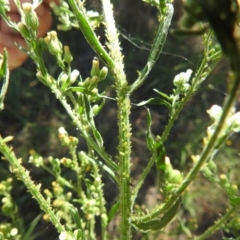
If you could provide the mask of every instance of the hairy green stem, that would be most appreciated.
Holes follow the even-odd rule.
[[[177,190],[173,193],[171,198],[162,206],[155,208],[151,213],[146,215],[142,217],[136,217],[137,221],[144,221],[149,220],[153,218],[166,211],[170,207],[174,204],[179,197],[193,180],[199,172],[204,163],[208,160],[215,147],[215,145],[226,121],[230,111],[232,110],[232,106],[234,105],[236,97],[238,93],[238,89],[240,88],[240,70],[238,66],[240,65],[240,60],[237,52],[235,59],[230,59],[232,60],[233,72],[235,78],[230,91],[225,100],[223,106],[223,112],[214,132],[208,143],[203,150],[199,160],[189,172]]]
[[[108,154],[101,148],[95,142],[92,138],[90,138],[88,134],[86,132],[85,128],[79,119],[78,112],[77,114],[68,103],[66,98],[58,88],[58,87],[55,81],[52,81],[52,84],[49,85],[51,89],[54,93],[57,98],[58,98],[65,109],[66,111],[72,119],[75,125],[78,127],[79,131],[81,131],[82,135],[89,145],[90,146],[92,147],[106,163],[106,164],[113,172],[117,172],[118,167],[117,166],[112,160]],[[115,180],[116,180],[116,176],[111,175]]]
[[[175,110],[173,115],[170,119],[161,137],[161,139],[162,143],[166,141],[167,138],[174,123],[178,117],[181,111],[186,104],[191,98],[195,92],[200,83],[204,81],[207,76],[209,75],[221,58],[221,54],[218,54],[218,56],[214,55],[215,59],[209,59],[207,55],[204,54],[200,63],[200,65],[193,79],[192,85],[187,93],[187,95],[183,98],[181,102]],[[155,152],[154,152],[150,160],[147,165],[144,169],[140,177],[139,176],[139,181],[134,190],[132,199],[135,199],[140,188],[145,178],[148,174],[156,160],[157,156]],[[209,66],[210,62],[212,62],[210,68]],[[203,77],[203,73],[204,75],[206,77]]]
[[[14,154],[11,148],[8,147],[0,135],[0,151],[9,162],[10,163],[12,172],[14,172],[19,179],[24,183],[28,190],[31,194],[33,198],[35,198],[39,205],[42,210],[48,215],[49,219],[53,224],[56,228],[59,233],[64,232],[66,231],[64,227],[59,221],[59,220],[53,211],[51,207],[40,192],[40,185],[36,185],[31,179],[29,175],[29,171],[26,170],[21,164],[21,159],[17,159]]]
[[[236,207],[230,207],[232,208],[228,209],[224,216],[223,216],[220,218],[210,227],[202,234],[199,236],[197,236],[193,239],[196,240],[204,240],[211,236],[212,234],[221,228],[226,221],[230,218],[232,213],[234,213],[235,210],[236,212]]]
[[[119,139],[118,150],[119,172],[119,180],[120,200],[119,198],[120,206],[121,221],[120,224],[120,239],[125,240],[131,240],[131,210],[130,173],[130,165],[131,143],[130,139],[131,135],[131,127],[129,119],[130,113],[130,101],[128,91],[128,87],[126,77],[124,70],[123,56],[122,56],[120,44],[113,14],[112,6],[109,0],[102,0],[103,11],[106,24],[106,34],[108,41],[107,45],[109,49],[111,58],[112,58],[116,67],[111,69],[114,75],[115,81],[116,95],[117,95],[116,99],[118,108],[117,114],[118,120],[118,133]]]
[[[171,129],[172,129],[174,123],[177,119],[181,111],[186,104],[191,98],[194,94],[199,85],[206,79],[213,70],[216,65],[220,60],[221,58],[221,53],[217,58],[213,59],[213,60],[204,54],[204,55],[196,73],[192,81],[192,83],[186,95],[181,101],[178,105],[165,128],[163,133],[161,137],[162,142],[166,141]]]

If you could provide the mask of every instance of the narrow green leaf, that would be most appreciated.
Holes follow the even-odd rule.
[[[102,148],[103,146],[103,140],[101,135],[93,125],[92,130],[93,134],[96,141],[98,145],[98,146]]]
[[[77,86],[79,87],[70,87],[66,89],[66,91],[79,92],[80,92],[87,95],[93,95],[93,93],[92,92],[88,90],[83,87]]]
[[[82,226],[79,212],[78,212],[77,208],[72,205],[69,204],[69,211],[73,218],[74,222],[76,225],[77,229],[82,229]]]
[[[158,98],[151,98],[151,99],[141,102],[138,104],[136,105],[138,106],[142,106],[148,104],[164,105],[170,109],[171,108],[171,104],[168,102],[162,99]]]
[[[169,223],[171,222],[177,213],[178,210],[181,202],[181,197],[166,211],[165,211],[161,217],[150,220],[146,222],[133,222],[133,226],[137,229],[141,231],[146,232],[151,230],[155,231],[159,231]]]
[[[8,53],[6,49],[4,49],[3,55],[0,55],[0,80],[3,79],[3,81],[0,94],[0,110],[3,110],[4,108],[4,101],[7,91],[9,83],[10,76],[10,72],[8,66]]]
[[[154,151],[155,147],[155,141],[152,135],[151,131],[151,127],[152,123],[151,114],[149,109],[147,109],[147,127],[146,136],[147,144],[149,151],[152,151],[150,152]]]
[[[170,95],[169,97],[167,94],[166,94],[157,90],[158,89],[153,89],[153,91],[157,92],[160,96],[169,101],[171,101]]]
[[[161,53],[167,37],[168,32],[171,22],[174,10],[172,4],[168,4],[167,5],[165,1],[162,4],[162,8],[164,12],[160,18],[160,22],[157,33],[151,48],[149,55],[148,60],[146,64],[140,73],[140,74],[137,80],[130,86],[129,91],[130,94],[136,89],[140,86],[141,86],[144,81],[147,77],[149,73],[154,66]]]
[[[34,234],[33,232],[34,232],[36,226],[41,219],[42,218],[42,214],[39,215],[33,220],[28,228],[27,233],[26,231],[22,237],[22,240],[32,240],[36,239],[36,237],[41,235],[41,233],[39,232]]]
[[[111,209],[108,215],[108,222],[111,222],[113,218],[114,218],[116,214],[119,209],[119,202],[118,202],[114,204]]]

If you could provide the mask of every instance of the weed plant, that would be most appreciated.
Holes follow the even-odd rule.
[[[220,229],[230,232],[233,236],[238,237],[239,223],[238,211],[240,202],[238,187],[231,177],[231,172],[221,173],[220,168],[215,162],[216,155],[224,147],[230,136],[240,131],[240,113],[236,112],[235,105],[240,83],[240,60],[237,31],[239,6],[236,0],[205,1],[189,0],[182,1],[185,13],[174,32],[179,35],[198,34],[202,36],[203,51],[196,70],[188,69],[174,76],[172,93],[168,94],[155,89],[156,96],[135,105],[146,106],[146,116],[147,126],[145,136],[150,157],[140,175],[134,179],[131,172],[132,158],[132,127],[130,122],[131,106],[130,97],[145,81],[152,82],[147,77],[154,67],[162,51],[172,19],[174,9],[171,1],[163,0],[144,0],[157,9],[159,26],[152,44],[147,61],[142,69],[136,69],[138,76],[134,81],[128,80],[125,73],[124,58],[113,14],[113,6],[109,0],[101,0],[102,12],[87,11],[83,1],[77,0],[62,1],[60,6],[51,5],[60,22],[59,30],[67,31],[74,27],[82,32],[89,45],[96,53],[88,77],[83,79],[78,69],[72,69],[73,57],[71,53],[71,46],[63,46],[56,31],[51,31],[43,38],[37,38],[38,18],[34,10],[40,4],[38,0],[21,5],[19,0],[14,1],[21,15],[21,21],[17,23],[11,20],[7,15],[9,4],[7,0],[0,0],[0,15],[11,28],[20,33],[26,42],[27,48],[19,47],[36,63],[36,77],[43,84],[49,88],[64,108],[79,132],[79,136],[71,136],[63,126],[58,129],[59,142],[69,151],[68,157],[59,158],[52,156],[45,158],[32,149],[28,162],[38,168],[44,168],[54,180],[44,190],[39,183],[32,181],[30,169],[23,166],[23,159],[15,154],[11,144],[12,136],[0,136],[0,149],[3,161],[7,162],[12,176],[0,182],[1,214],[6,216],[9,220],[0,224],[0,239],[36,239],[34,229],[41,217],[52,224],[57,230],[60,240],[81,239],[132,239],[135,233],[142,232],[141,238],[156,239],[165,228],[173,221],[179,235],[184,235],[184,239],[207,239]],[[180,113],[223,57],[227,57],[231,67],[226,81],[228,86],[227,94],[222,106],[214,105],[207,111],[212,121],[206,130],[197,151],[191,155],[191,167],[182,171],[173,167],[165,143]],[[214,192],[213,188],[221,189],[221,194],[227,195],[228,201],[225,212],[205,231],[197,235],[184,218],[181,207],[183,203],[187,209],[188,187],[200,181],[197,177],[200,172],[211,184],[204,194],[210,194]],[[102,136],[96,125],[95,118],[104,108],[105,101],[109,98],[100,86],[107,76],[109,71],[114,82],[112,87],[116,93],[118,136],[111,136],[118,139],[117,155],[113,156],[108,152]],[[14,177],[21,181],[42,210],[43,215],[36,216],[30,227],[26,230],[17,209],[17,205],[12,196]],[[157,179],[160,199],[152,209],[146,209],[136,204],[136,200],[147,176],[153,167],[157,170]],[[163,131],[153,135],[151,111],[147,108],[149,104],[162,105],[168,109],[168,121]],[[2,80],[2,86],[0,98],[1,111],[4,107],[4,99],[9,84],[8,55],[6,49],[0,59],[0,76]],[[103,189],[103,179],[106,175],[119,189],[119,194],[110,211],[107,207]],[[57,76],[51,73],[50,68],[43,59],[47,51],[53,56],[60,72]],[[105,27],[106,39],[103,45],[95,32],[101,23]],[[118,218],[117,232],[109,233],[109,225]],[[78,145],[80,138],[86,142],[86,149],[79,149]],[[188,205],[188,211],[192,211]]]

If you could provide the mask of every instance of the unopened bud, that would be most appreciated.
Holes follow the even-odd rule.
[[[226,175],[225,174],[221,174],[220,177],[220,181],[222,185],[228,185],[229,183],[229,182]]]
[[[90,90],[94,89],[97,85],[98,83],[99,78],[96,76],[91,77],[93,78],[87,78],[84,82],[84,87]]]
[[[12,141],[14,137],[12,136],[8,136],[4,138],[3,141],[5,143]]]
[[[18,25],[18,29],[21,34],[23,38],[28,39],[30,36],[30,31],[29,30],[24,23],[20,22],[16,25]]]
[[[71,83],[74,83],[77,79],[79,77],[80,73],[79,71],[75,69],[75,70],[72,71],[70,75],[70,79]]]
[[[73,59],[72,55],[68,46],[64,46],[64,61],[69,64],[71,63]]]
[[[166,179],[170,182],[168,183],[176,184],[180,184],[182,182],[183,178],[183,177],[180,171],[176,169],[173,169],[170,174],[168,178]]]
[[[94,106],[93,104],[92,111],[93,115],[95,116],[100,112],[98,111],[102,108],[98,106],[100,105],[96,104]]]
[[[58,78],[58,82],[62,84],[67,82],[68,80],[68,75],[65,73],[61,73]]]
[[[62,54],[62,45],[60,41],[58,40],[57,33],[56,31],[50,31],[52,32],[48,32],[46,38],[45,36],[44,40],[47,44],[49,52],[53,55],[56,56],[58,56]]]
[[[100,71],[99,76],[99,81],[100,81],[104,80],[107,76],[108,72],[108,68],[107,67],[103,67]]]
[[[71,167],[72,165],[72,160],[68,158],[63,158],[60,160],[61,164],[62,164],[66,167]]]
[[[238,186],[234,184],[235,185],[231,185],[229,189],[229,192],[231,196],[235,196],[238,192]]]
[[[217,166],[213,160],[211,160],[208,162],[208,166],[211,171],[215,174],[217,173]]]
[[[99,59],[95,57],[92,62],[92,67],[90,73],[90,74],[92,77],[100,75],[99,74],[99,70],[100,72],[99,67]]]
[[[24,3],[22,4],[23,14],[22,18],[23,23],[25,23],[29,30],[36,31],[37,31],[39,24],[39,22],[36,12],[33,10],[32,5],[31,3]]]

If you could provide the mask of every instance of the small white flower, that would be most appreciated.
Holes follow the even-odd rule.
[[[99,15],[99,13],[91,10],[89,11],[87,11],[87,16],[90,17],[98,17]]]
[[[12,236],[16,236],[18,233],[18,229],[16,228],[12,228],[10,232],[11,237]]]
[[[208,111],[207,109],[207,112],[209,115],[211,119],[215,121],[219,119],[222,113],[222,109],[221,107],[217,105],[213,105]]]
[[[59,240],[66,240],[67,238],[67,233],[66,232],[62,232],[59,236]]]
[[[188,82],[191,76],[192,72],[191,68],[190,70],[189,68],[186,72],[182,72],[175,76],[174,80],[173,81],[174,85],[177,86],[184,84]]]
[[[80,72],[79,71],[75,69],[75,70],[72,71],[70,75],[70,79],[71,83],[74,83],[77,79],[80,74]]]
[[[66,135],[67,133],[64,127],[60,127],[58,130],[59,134],[61,134]]]

